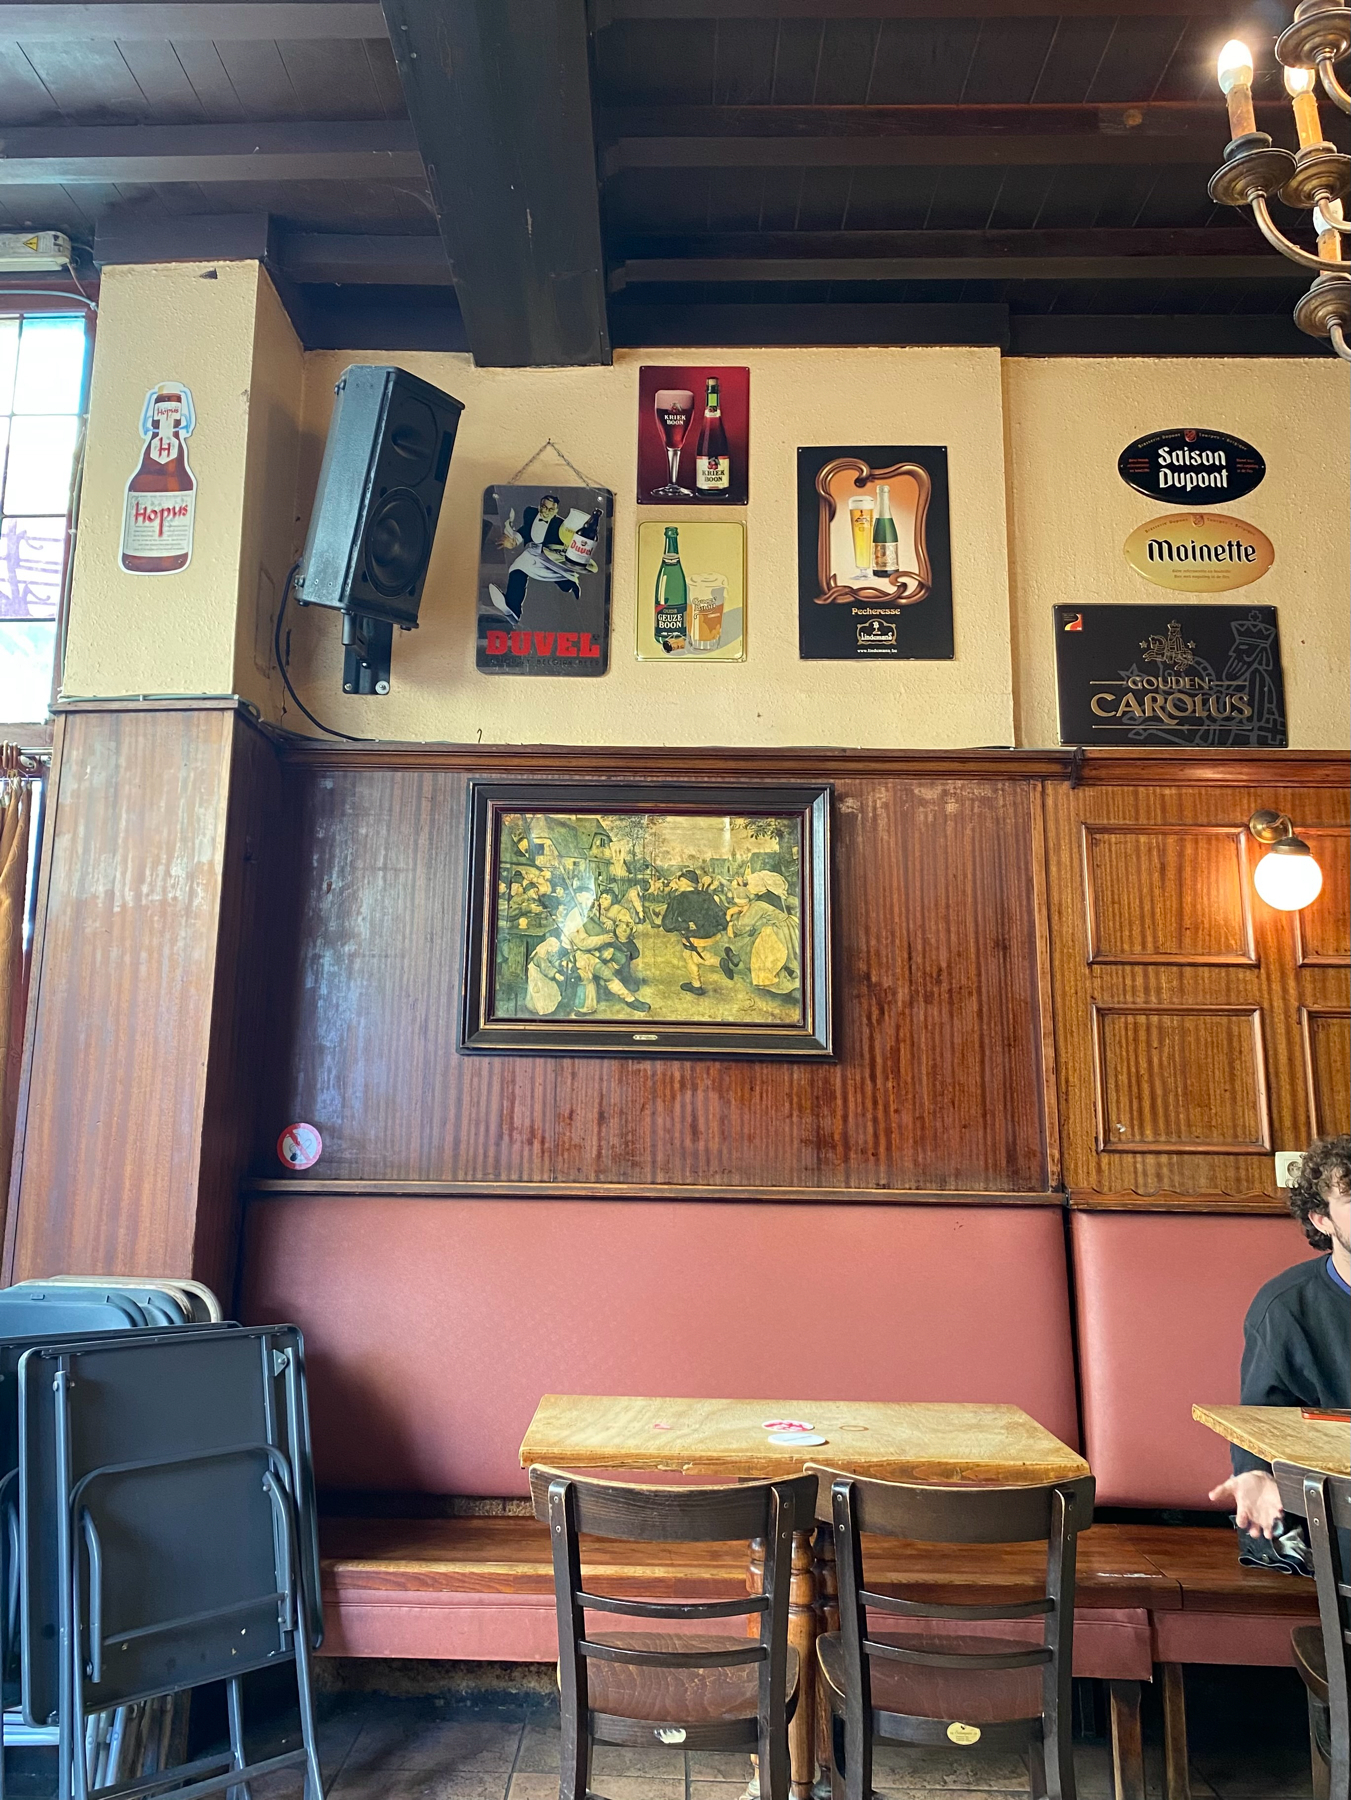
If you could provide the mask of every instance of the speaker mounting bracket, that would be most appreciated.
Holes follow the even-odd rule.
[[[390,686],[393,626],[390,622],[346,611],[343,616],[344,667],[343,672],[344,693],[387,696]]]

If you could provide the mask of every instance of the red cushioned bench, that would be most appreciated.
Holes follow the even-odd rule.
[[[1099,1506],[1150,1509],[1210,1510],[1209,1491],[1230,1475],[1228,1445],[1190,1417],[1193,1402],[1237,1403],[1243,1320],[1250,1301],[1266,1280],[1312,1253],[1292,1220],[1274,1217],[1078,1212],[1071,1218],[1078,1347],[1086,1456],[1096,1476]],[[1222,1527],[1131,1526],[1140,1552],[1178,1585],[1181,1606],[1151,1611],[1154,1660],[1164,1666],[1164,1708],[1170,1771],[1169,1800],[1185,1798],[1185,1714],[1181,1668],[1188,1663],[1272,1666],[1291,1664],[1290,1628],[1318,1615],[1313,1582],[1239,1565],[1235,1533]]]

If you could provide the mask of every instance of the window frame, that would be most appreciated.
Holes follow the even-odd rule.
[[[97,326],[97,301],[95,296],[73,294],[69,287],[47,289],[45,285],[6,290],[0,283],[0,318],[82,315],[87,339],[78,415],[79,425],[72,467],[71,489],[66,512],[65,548],[58,605],[56,614],[52,674],[46,717],[34,720],[0,719],[0,738],[21,742],[23,748],[49,748],[53,740],[52,708],[56,705],[62,680],[85,450],[87,440],[91,378]]]

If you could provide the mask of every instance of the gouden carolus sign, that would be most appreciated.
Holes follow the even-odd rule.
[[[1274,562],[1274,548],[1265,534],[1250,524],[1230,516],[1207,513],[1185,513],[1160,517],[1139,526],[1125,541],[1124,554],[1131,567],[1154,584],[1170,589],[1201,593],[1228,591],[1257,581]]]

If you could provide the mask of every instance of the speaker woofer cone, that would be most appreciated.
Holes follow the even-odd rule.
[[[406,594],[422,575],[430,544],[426,515],[417,495],[406,489],[395,489],[383,497],[372,510],[365,537],[365,562],[371,585],[382,595],[391,598]]]

